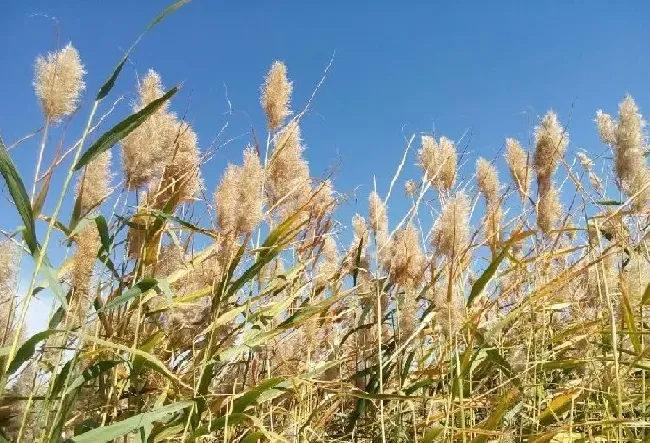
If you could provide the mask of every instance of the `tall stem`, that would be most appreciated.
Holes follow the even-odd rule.
[[[99,102],[95,101],[76,151],[71,165],[62,187],[61,193],[58,201],[53,213],[50,218],[43,243],[36,253],[36,259],[34,268],[30,282],[16,327],[13,341],[6,362],[4,374],[0,380],[0,399],[4,394],[6,385],[9,374],[7,374],[9,366],[16,354],[27,312],[35,287],[37,277],[46,255],[46,251],[53,231],[54,225],[57,219],[75,170],[74,168],[80,156],[83,149],[84,143],[90,130],[92,121],[97,109]]]

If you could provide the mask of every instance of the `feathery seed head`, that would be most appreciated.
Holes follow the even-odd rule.
[[[610,115],[605,113],[601,110],[598,110],[596,116],[596,121],[599,134],[601,139],[604,143],[612,145],[616,143],[616,136],[617,129],[616,124],[613,119]]]
[[[322,284],[327,284],[337,272],[339,268],[339,258],[338,247],[335,239],[331,236],[327,236],[323,242],[321,253],[321,261],[318,266],[318,281]]]
[[[456,177],[457,157],[456,148],[453,142],[444,136],[440,138],[438,143],[432,136],[422,136],[422,145],[418,153],[418,163],[426,177],[437,190],[449,190],[454,185]]]
[[[36,59],[34,83],[36,95],[40,100],[45,116],[52,121],[58,121],[76,110],[80,95],[86,86],[83,79],[85,73],[78,52],[70,43],[56,53],[49,53],[46,57],[40,56]]]
[[[256,229],[263,217],[263,208],[262,187],[264,172],[258,156],[254,149],[248,147],[244,152],[244,166],[229,165],[226,170],[215,193],[215,201],[218,224],[221,230],[227,233],[242,234],[250,234]]]
[[[451,189],[455,183],[457,163],[457,157],[456,148],[454,142],[444,136],[439,139],[441,166],[439,178],[440,182],[439,188],[447,190]]]
[[[14,321],[15,303],[15,298],[18,281],[19,257],[20,259],[19,246],[8,240],[0,241],[0,344],[6,344],[10,339],[11,331],[7,331],[7,328],[12,326]],[[5,338],[5,332],[9,333]]]
[[[426,259],[420,246],[418,232],[413,223],[408,223],[406,227],[398,231],[390,245],[390,251],[391,261],[390,272],[391,276],[396,283],[408,288],[414,288],[422,278],[424,268],[426,264]]]
[[[152,102],[162,97],[165,92],[161,77],[157,72],[152,69],[149,69],[138,86],[139,102],[137,106],[139,110],[143,108]],[[169,104],[167,100],[157,112],[162,112],[167,111]]]
[[[476,166],[476,170],[477,184],[480,191],[485,197],[489,206],[497,203],[500,185],[497,170],[490,162],[483,158],[478,158]]]
[[[179,135],[179,124],[175,115],[167,110],[168,102],[148,117],[145,121],[122,140],[122,160],[127,189],[134,190],[152,182],[154,178],[159,178],[165,165],[173,155],[177,139]],[[155,71],[149,70],[139,85],[139,101],[133,104],[133,112],[138,111],[163,95],[164,91],[160,77]]]
[[[631,95],[627,95],[619,105],[619,121],[617,133],[617,142],[624,150],[641,149],[643,144],[643,131],[646,124],[639,112],[639,109]]]
[[[551,177],[556,168],[568,145],[569,141],[568,134],[561,125],[554,111],[548,111],[539,124],[535,129],[535,134],[536,146],[534,158],[534,164],[538,177],[542,180]]]
[[[268,167],[268,188],[269,198],[272,204],[276,204],[281,199],[285,199],[285,206],[295,206],[295,200],[305,201],[304,196],[309,196],[311,189],[308,164],[303,157],[303,148],[300,135],[300,127],[296,122],[291,122],[276,135],[274,147]]]
[[[489,204],[483,222],[484,233],[488,243],[491,247],[493,251],[496,251],[500,242],[501,234],[501,226],[503,218],[503,212],[501,206],[496,203],[494,204]]]
[[[171,139],[170,150],[157,191],[157,207],[163,207],[172,197],[176,203],[192,200],[198,193],[202,186],[202,180],[200,174],[200,154],[197,135],[189,124],[185,122],[175,122],[174,130],[170,135]]]
[[[369,196],[369,222],[371,227],[375,233],[384,232],[388,231],[388,221],[387,208],[381,198],[376,191],[372,191]]]
[[[7,294],[14,292],[16,288],[18,272],[19,250],[18,245],[8,240],[0,241],[0,297],[3,301]]]
[[[352,224],[354,236],[346,255],[344,264],[347,270],[353,270],[356,266],[357,255],[359,254],[359,246],[363,247],[360,253],[362,259],[365,257],[368,244],[368,229],[366,221],[364,217],[358,214],[355,214],[352,219]]]
[[[619,188],[628,196],[635,196],[633,203],[635,210],[643,209],[650,198],[650,189],[647,182],[650,178],[650,171],[647,166],[644,155],[645,133],[645,123],[634,100],[628,95],[619,105],[619,120],[616,129],[616,141],[613,145],[615,161],[615,172],[618,179]]]
[[[409,197],[413,197],[415,194],[417,190],[417,183],[413,180],[409,180],[405,182],[405,194]]]
[[[291,114],[290,105],[290,101],[292,90],[292,84],[287,78],[287,69],[285,64],[280,61],[275,61],[272,65],[268,73],[262,86],[261,103],[267,117],[268,126],[270,130],[277,130],[283,123],[286,117]]]
[[[311,197],[310,198],[310,211],[313,218],[317,219],[321,219],[331,214],[336,206],[336,200],[334,196],[334,189],[331,180],[327,179],[315,186]]]
[[[446,283],[441,285],[437,285],[433,288],[434,294],[433,298],[436,309],[436,317],[435,315],[436,328],[444,335],[448,337],[452,337],[458,333],[464,324],[466,317],[465,300],[459,292],[455,291],[451,294],[451,300],[448,295]]]
[[[70,304],[70,311],[80,320],[84,320],[89,308],[91,299],[91,282],[93,274],[95,262],[101,242],[97,229],[91,225],[82,230],[76,238],[77,248],[73,260],[73,265],[71,273],[71,284],[73,291],[73,295]]]
[[[546,234],[550,232],[554,228],[561,216],[562,212],[562,206],[560,202],[557,189],[551,184],[547,187],[545,187],[544,191],[540,193],[537,210],[537,224],[541,231]]]
[[[432,244],[440,253],[449,257],[457,256],[467,247],[469,240],[469,231],[468,220],[469,222],[470,201],[465,193],[461,192],[449,199],[443,207],[441,214],[435,223],[432,236]]]
[[[352,219],[352,224],[354,233],[354,237],[357,244],[362,239],[365,245],[367,242],[367,224],[365,218],[359,214],[355,214]]]
[[[421,141],[422,142],[420,150],[418,152],[418,163],[426,176],[427,180],[431,180],[432,177],[436,175],[437,169],[437,153],[439,149],[438,145],[434,137],[426,135],[427,136],[422,136]]]
[[[155,267],[154,276],[165,278],[184,266],[185,258],[185,253],[182,247],[179,246],[175,243],[170,243],[162,246],[158,255],[158,259]]]
[[[81,215],[84,215],[101,204],[111,192],[110,185],[112,177],[110,167],[112,155],[109,149],[96,157],[85,167],[84,172],[80,178],[76,188],[76,198],[80,200]]]
[[[513,180],[523,202],[528,194],[531,178],[531,174],[528,167],[529,163],[528,159],[528,155],[521,145],[519,141],[513,138],[506,138],[506,148],[505,157]]]
[[[576,156],[578,160],[581,165],[586,171],[590,171],[593,167],[594,163],[592,159],[584,152],[580,151],[576,153]]]

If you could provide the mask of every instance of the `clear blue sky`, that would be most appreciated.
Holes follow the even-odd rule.
[[[650,105],[650,4],[643,2],[547,2],[534,5],[527,2],[404,2],[402,8],[393,2],[268,2],[195,0],[172,15],[141,42],[119,82],[113,95],[132,92],[135,84],[134,69],[143,74],[150,66],[160,71],[167,86],[184,81],[185,87],[173,103],[179,113],[189,106],[188,119],[193,122],[203,144],[208,144],[226,119],[225,83],[235,111],[228,135],[240,134],[252,123],[260,133],[264,129],[257,88],[273,59],[285,59],[295,86],[294,104],[303,105],[333,52],[337,51],[333,69],[316,101],[312,115],[304,121],[304,132],[313,174],[319,174],[340,155],[343,162],[335,181],[340,190],[349,191],[356,185],[371,186],[373,173],[378,176],[378,186],[384,193],[404,147],[403,125],[407,133],[432,130],[457,140],[466,129],[472,130],[471,152],[490,157],[501,147],[505,136],[527,137],[531,119],[553,107],[565,123],[575,100],[571,128],[573,148],[597,144],[591,119],[600,106],[611,112],[625,93],[632,93],[643,108]],[[59,46],[71,40],[79,50],[87,70],[88,90],[94,93],[124,51],[143,28],[169,1],[65,1],[6,1],[0,21],[0,60],[0,134],[9,143],[39,126],[40,112],[31,87],[33,59],[40,53],[57,48],[56,27],[39,13],[58,18]],[[230,145],[206,172],[206,184],[212,189],[226,160],[240,158],[241,143]],[[21,147],[20,167],[31,167],[37,142]]]
[[[193,123],[204,147],[228,119],[228,137],[243,133],[251,124],[262,134],[265,128],[258,97],[260,83],[272,60],[283,59],[295,86],[294,105],[303,105],[335,50],[334,66],[302,127],[314,176],[319,175],[339,158],[343,161],[335,178],[336,187],[345,193],[362,184],[360,208],[350,204],[341,211],[342,222],[357,210],[365,212],[365,198],[376,174],[379,191],[384,195],[405,146],[405,134],[435,130],[456,141],[466,130],[471,130],[471,158],[465,172],[470,173],[476,156],[494,157],[508,135],[527,139],[536,116],[553,107],[565,124],[573,107],[570,148],[603,149],[594,131],[593,116],[598,107],[613,113],[624,94],[630,92],[650,115],[650,4],[646,2],[561,1],[547,2],[399,2],[268,2],[195,0],[172,15],[145,38],[133,54],[111,97],[124,94],[133,99],[135,72],[144,73],[151,66],[160,72],[167,86],[183,81],[185,86],[174,100],[173,108],[180,113],[188,109],[187,119]],[[77,47],[86,66],[88,90],[81,115],[86,116],[91,98],[133,39],[169,1],[4,1],[0,24],[0,133],[8,144],[40,126],[40,111],[31,86],[34,57],[71,41]],[[207,188],[211,194],[226,162],[240,160],[245,140],[230,145],[204,171]],[[25,177],[31,177],[38,142],[34,139],[12,153]],[[4,198],[0,203],[2,227],[12,229],[17,223]],[[418,176],[411,157],[404,179]],[[228,117],[224,84],[236,113]],[[125,116],[128,110],[124,103],[115,116]],[[42,15],[57,17],[59,37],[53,22]],[[404,208],[396,200],[392,208]]]

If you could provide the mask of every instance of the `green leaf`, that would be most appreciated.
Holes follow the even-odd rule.
[[[6,183],[11,196],[22,220],[24,224],[23,232],[23,237],[33,257],[39,248],[36,237],[35,230],[35,224],[32,209],[28,195],[23,182],[18,173],[1,138],[0,139],[0,171]]]
[[[67,297],[63,290],[59,277],[56,272],[51,265],[47,257],[44,257],[40,272],[44,275],[50,289],[54,295],[58,300],[63,309],[67,311],[68,303]]]
[[[143,357],[147,362],[148,366],[165,377],[182,386],[188,389],[192,389],[191,387],[179,379],[168,369],[166,365],[153,355],[136,348],[126,346],[86,334],[73,332],[76,335],[84,339],[105,347],[119,350]]]
[[[177,216],[173,214],[155,209],[148,209],[146,212],[151,214],[162,219],[175,222],[191,231],[201,233],[214,238],[216,236],[213,231],[206,229],[201,228],[193,224],[188,222]]]
[[[51,181],[53,173],[53,169],[49,169],[44,177],[44,181],[34,201],[32,209],[34,216],[38,216],[41,211],[47,195]]]
[[[225,428],[226,424],[229,426],[232,426],[252,421],[250,416],[243,413],[230,413],[230,414],[216,418],[210,422],[210,426],[204,425],[200,427],[193,433],[192,437],[195,439],[203,435]]]
[[[169,14],[192,0],[179,0],[166,8],[148,24],[144,31],[131,46],[113,71],[108,79],[101,87],[97,95],[95,100],[99,101],[106,97],[113,87],[131,52],[146,33],[150,31],[153,27],[159,23]]]
[[[109,78],[101,87],[97,95],[95,100],[99,101],[106,97],[110,91],[114,86],[115,82],[127,60],[129,55],[131,51],[135,45],[134,44],[127,52],[123,57],[114,70]]]
[[[56,398],[61,391],[67,379],[71,369],[72,365],[75,360],[71,359],[65,364],[59,373],[56,377],[50,393],[50,398],[52,399]]]
[[[560,415],[569,410],[577,394],[577,390],[569,390],[553,398],[545,409],[540,414],[538,420],[541,425],[546,426],[550,425],[558,421]]]
[[[438,440],[435,439],[441,434],[444,429],[442,426],[434,426],[426,431],[422,438],[421,440],[420,438],[420,443],[431,443]]]
[[[478,427],[483,430],[494,431],[501,422],[505,414],[517,401],[521,394],[520,389],[512,389],[504,394],[499,400],[497,404],[485,421],[481,423]],[[486,443],[492,435],[478,435],[471,443]]]
[[[623,204],[624,202],[613,200],[601,200],[594,203],[605,206],[619,206]]]
[[[158,331],[146,339],[144,343],[139,347],[140,350],[147,353],[151,353],[155,346],[163,339],[165,335],[164,331]],[[132,383],[136,380],[145,365],[146,361],[142,356],[138,355],[134,355],[132,364],[132,368],[131,373]]]
[[[260,248],[261,251],[252,266],[242,273],[242,274],[237,280],[232,283],[226,295],[226,299],[234,294],[250,280],[257,276],[260,270],[268,263],[284,250],[286,243],[300,228],[304,222],[295,227],[295,220],[299,214],[298,210],[288,218],[270,233]]]
[[[48,329],[55,329],[63,319],[66,311],[66,308],[72,295],[73,290],[69,290],[66,296],[66,306],[59,306],[50,319],[48,325]]]
[[[179,0],[174,3],[166,8],[156,17],[152,21],[147,27],[145,32],[149,31],[156,25],[162,21],[167,15],[176,10],[182,6],[190,2],[192,0]]]
[[[470,307],[475,298],[481,294],[487,284],[493,276],[501,263],[506,256],[512,244],[532,234],[534,231],[526,231],[526,232],[514,234],[506,243],[499,255],[492,260],[488,267],[474,283],[472,286],[470,294],[467,301],[467,306]]]
[[[232,411],[235,413],[240,413],[244,412],[246,408],[257,400],[264,392],[273,388],[283,381],[284,377],[275,377],[263,381],[255,387],[245,393],[234,402]]]
[[[155,112],[179,90],[179,86],[175,86],[169,90],[161,97],[151,102],[141,110],[131,115],[116,125],[107,132],[102,135],[87,151],[82,154],[74,168],[75,170],[79,170],[90,163],[96,157],[112,147],[113,145],[121,140],[147,120],[147,118]]]
[[[47,329],[49,330],[42,331],[34,335],[24,342],[22,346],[18,350],[14,358],[11,362],[8,368],[8,375],[10,376],[16,372],[21,366],[31,358],[35,351],[37,344],[46,339],[51,335],[57,333],[66,332],[62,330]]]
[[[77,436],[71,438],[65,441],[65,443],[108,443],[129,433],[135,431],[148,424],[165,419],[169,415],[187,408],[193,405],[193,401],[182,401],[165,406],[149,412],[139,414],[122,421],[111,424],[107,426],[96,428]]]
[[[106,220],[103,216],[99,215],[99,216],[95,217],[95,222],[100,238],[103,250],[102,252],[108,254],[110,251],[111,241]]]
[[[256,443],[260,441],[264,438],[265,434],[264,433],[259,431],[255,431],[246,435],[241,441],[241,443]]]
[[[515,383],[515,385],[520,385],[519,379],[515,373],[510,365],[500,353],[497,348],[485,349],[487,359],[491,362],[507,377]]]
[[[125,292],[106,303],[103,308],[102,311],[108,310],[116,307],[126,303],[131,300],[145,293],[153,288],[157,287],[158,281],[154,278],[145,278],[137,283],[132,287]]]
[[[67,394],[80,387],[85,383],[91,380],[108,371],[122,362],[120,361],[101,361],[94,364],[85,369],[82,373],[71,382],[67,388],[64,394]]]
[[[79,435],[101,426],[101,425],[97,420],[93,418],[89,418],[74,426],[74,435]]]
[[[644,305],[650,305],[650,282],[649,282],[645,289],[644,293],[642,297],[641,304]]]

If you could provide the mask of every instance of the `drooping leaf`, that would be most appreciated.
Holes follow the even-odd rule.
[[[156,278],[144,278],[126,291],[120,295],[114,298],[106,303],[103,308],[104,311],[111,309],[124,304],[131,300],[156,287],[158,282]]]
[[[546,426],[557,422],[562,414],[570,409],[572,403],[577,395],[578,391],[574,389],[571,389],[553,398],[544,410],[540,414],[538,420],[541,425]]]
[[[67,310],[68,304],[68,300],[65,292],[64,291],[57,273],[51,265],[46,255],[42,261],[40,273],[45,276],[48,286],[64,310]],[[44,250],[42,253],[45,254]]]
[[[420,440],[421,443],[431,443],[435,441],[436,441],[437,437],[441,434],[444,429],[442,426],[434,426],[426,431],[423,436]]]
[[[115,361],[109,360],[107,361],[100,361],[92,365],[87,368],[77,377],[69,384],[65,392],[66,394],[80,387],[85,383],[91,380],[108,371],[121,363],[120,361]]]
[[[149,337],[145,341],[139,348],[142,352],[150,353],[159,342],[163,339],[165,335],[164,331],[158,331]],[[138,355],[134,355],[132,364],[131,377],[133,382],[136,380],[145,365],[146,361],[142,356]]]
[[[191,387],[182,381],[171,372],[166,365],[153,355],[136,348],[126,346],[86,334],[73,332],[76,335],[86,340],[108,348],[111,348],[143,357],[147,361],[147,366],[174,382],[186,388],[191,389]]]
[[[513,234],[513,235],[505,244],[499,255],[492,260],[488,267],[474,283],[472,286],[470,294],[467,301],[467,306],[471,306],[472,302],[480,295],[497,270],[502,261],[507,255],[510,248],[514,243],[519,241],[532,234],[532,231],[525,231],[527,232]]]
[[[63,388],[65,383],[67,379],[75,359],[71,359],[64,365],[59,373],[56,377],[49,396],[53,399],[57,397]]]
[[[0,139],[0,173],[3,177],[7,185],[9,192],[23,222],[24,226],[22,231],[24,240],[32,255],[34,257],[39,247],[36,237],[34,217],[29,197],[25,188],[24,184],[15,167],[1,138]]]
[[[251,422],[251,417],[246,414],[242,413],[229,413],[229,414],[213,419],[210,423],[209,428],[205,425],[200,427],[193,433],[192,437],[196,439],[197,438],[210,432],[223,429],[227,426],[233,426],[244,423]]]
[[[235,413],[239,413],[244,412],[246,408],[256,401],[264,392],[275,387],[285,379],[282,377],[274,377],[264,381],[249,390],[236,400],[234,401],[232,411]]]
[[[623,204],[623,202],[615,200],[601,200],[594,203],[605,206],[619,206]]]
[[[512,389],[501,396],[498,402],[484,422],[480,423],[479,428],[483,430],[494,431],[501,422],[505,413],[515,405],[521,394],[520,389]],[[484,434],[476,437],[471,443],[486,443],[489,439],[491,435]]]
[[[49,329],[35,334],[24,342],[21,347],[17,351],[8,368],[8,375],[11,376],[26,362],[32,357],[36,349],[36,346],[42,341],[46,339],[53,334],[66,332],[62,330]]]
[[[64,441],[64,443],[107,443],[115,440],[148,424],[155,422],[162,421],[170,415],[187,408],[193,405],[193,401],[188,400],[167,405],[152,411],[139,414],[124,420],[105,426],[93,429],[84,433]]]
[[[32,208],[33,214],[37,217],[40,213],[45,201],[48,192],[52,177],[53,173],[53,169],[49,169],[45,175],[44,180],[36,197],[33,204]]]
[[[111,241],[106,220],[103,216],[99,215],[99,216],[95,217],[95,222],[100,238],[102,246],[102,252],[109,254],[110,250]]]

